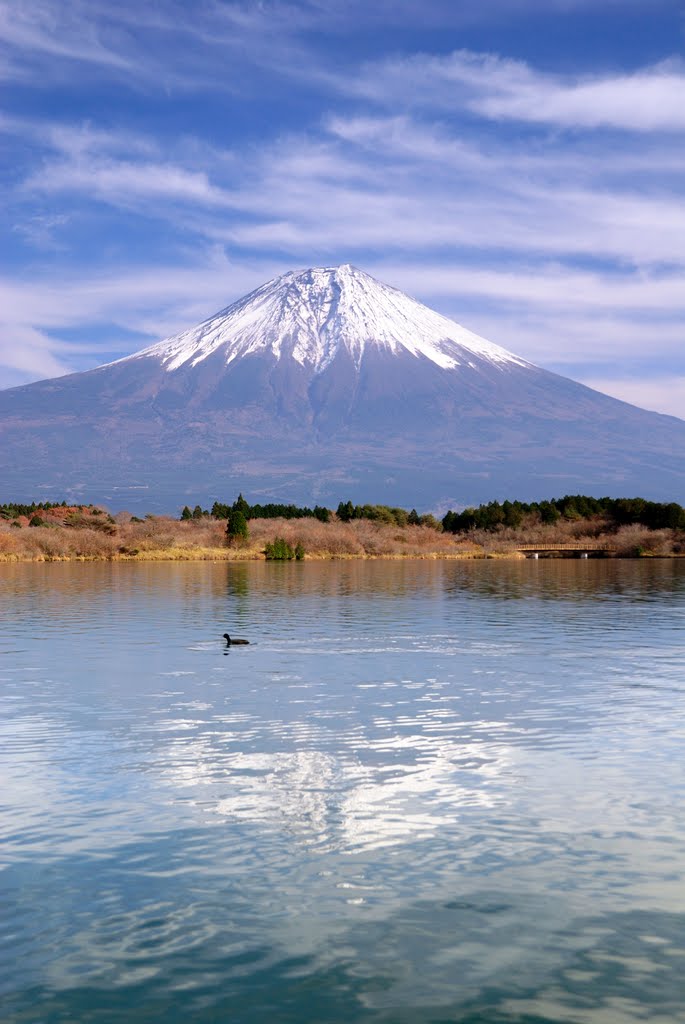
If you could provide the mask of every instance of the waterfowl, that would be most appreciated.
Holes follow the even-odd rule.
[[[227,646],[238,645],[249,645],[250,641],[245,639],[236,638],[232,638],[227,632],[223,636],[227,642]]]

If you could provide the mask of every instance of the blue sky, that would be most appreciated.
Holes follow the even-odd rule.
[[[4,201],[0,212],[0,388],[93,367],[195,324],[272,276],[290,269],[349,262],[404,290],[480,334],[541,365],[641,405],[685,417],[685,12],[681,0],[312,0],[250,3],[109,0],[0,0],[0,171]]]

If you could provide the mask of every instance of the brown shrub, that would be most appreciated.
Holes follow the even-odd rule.
[[[16,554],[21,547],[20,540],[16,535],[19,531],[15,530],[3,529],[0,533],[0,555],[7,556]]]
[[[620,528],[612,538],[612,545],[616,550],[618,554],[623,556],[648,555],[664,556],[670,554],[674,551],[674,535],[672,530],[665,529],[657,530],[651,530],[640,524],[631,524]]]
[[[345,523],[338,521],[325,524],[313,519],[291,520],[276,519],[272,520],[251,520],[249,524],[250,534],[250,546],[260,549],[279,536],[292,546],[301,543],[308,557],[351,557],[358,556],[381,557],[451,555],[472,551],[472,545],[434,528],[414,525],[398,529],[397,525],[362,519]]]
[[[542,524],[530,516],[521,529],[502,528],[494,532],[476,530],[464,535],[455,535],[427,526],[389,524],[363,519],[344,523],[336,519],[327,524],[311,518],[295,520],[250,520],[249,539],[244,543],[227,546],[224,521],[208,519],[188,522],[161,516],[151,516],[140,522],[132,522],[128,516],[117,517],[117,524],[109,523],[108,532],[99,528],[98,519],[108,522],[104,515],[97,517],[88,515],[73,525],[15,529],[8,523],[0,523],[0,560],[78,558],[105,559],[136,556],[178,559],[188,558],[261,559],[267,543],[280,536],[293,548],[301,544],[308,558],[480,557],[487,555],[512,555],[519,544],[605,543],[624,556],[639,554],[669,555],[675,550],[685,551],[685,534],[675,534],[669,530],[651,531],[642,526],[628,526],[609,533],[601,520]]]

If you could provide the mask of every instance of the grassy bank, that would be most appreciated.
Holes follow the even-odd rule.
[[[307,559],[397,557],[436,558],[482,557],[482,550],[468,541],[435,529],[418,526],[398,527],[364,521],[322,523],[314,519],[298,520],[271,519],[249,521],[249,540],[226,543],[225,522],[209,519],[193,522],[181,522],[165,517],[148,517],[141,522],[119,516],[93,522],[93,516],[76,526],[55,524],[15,528],[6,523],[0,524],[0,561],[111,560],[263,560],[266,545],[281,537],[293,548],[301,543]]]
[[[469,558],[523,558],[517,547],[523,544],[550,545],[587,545],[589,550],[604,546],[616,557],[661,557],[685,555],[685,532],[674,529],[651,530],[634,525],[614,529],[600,519],[543,524],[529,521],[519,529],[503,527],[495,531],[473,530],[457,535],[429,525],[396,525],[361,519],[343,523],[334,516],[328,524],[314,519],[251,519],[248,540],[226,543],[226,522],[207,517],[194,521],[180,521],[167,517],[148,516],[142,521],[123,513],[113,517],[101,509],[87,507],[42,511],[39,524],[29,525],[31,519],[0,520],[0,561],[123,560],[215,560],[230,561],[263,559],[266,545],[281,537],[293,548],[301,544],[307,559],[392,558],[464,559]]]

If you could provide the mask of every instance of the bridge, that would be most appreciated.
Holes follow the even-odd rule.
[[[536,559],[541,554],[563,554],[568,553],[584,559],[591,555],[596,556],[612,555],[616,553],[614,549],[605,544],[582,544],[574,543],[572,544],[525,544],[517,545],[516,549],[528,557]]]

